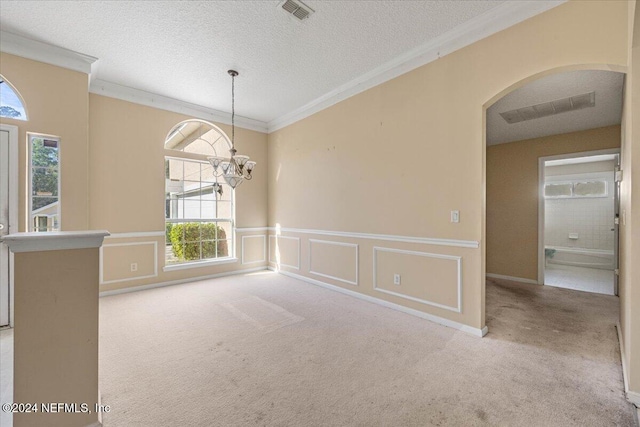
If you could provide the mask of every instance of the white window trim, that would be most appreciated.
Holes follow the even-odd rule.
[[[223,258],[210,259],[197,261],[186,262],[177,264],[164,265],[163,272],[166,272],[180,270],[203,267],[211,266],[216,265],[237,263],[239,259],[235,257],[227,257]]]
[[[28,231],[33,232],[34,230],[34,226],[32,221],[33,211],[32,205],[33,199],[32,191],[33,177],[32,155],[33,147],[32,140],[35,138],[49,139],[56,140],[58,145],[58,209],[58,231],[62,231],[61,186],[62,178],[61,157],[61,141],[59,137],[51,135],[34,133],[27,133],[28,153],[28,187],[27,191],[28,199],[28,209],[26,221]]]
[[[203,260],[189,261],[173,264],[166,264],[167,260],[164,256],[164,261],[163,272],[180,270],[217,265],[235,263],[239,261],[236,255],[236,234],[235,211],[236,207],[235,190],[230,187],[231,195],[230,201],[232,212],[232,218],[222,218],[212,219],[208,222],[214,222],[219,221],[226,222],[230,222],[232,230],[231,237],[225,240],[231,241],[230,257],[220,258],[212,258]],[[198,162],[207,164],[206,155],[201,155],[189,153],[185,153],[169,149],[165,149],[164,161],[171,159],[182,161],[187,161]],[[176,223],[189,222],[189,219],[184,219],[168,220],[165,216],[165,225],[168,223]],[[188,156],[181,157],[181,154],[188,154]],[[201,219],[196,219],[196,221],[204,221]],[[165,154],[170,151],[172,154]],[[166,180],[166,176],[163,178]]]

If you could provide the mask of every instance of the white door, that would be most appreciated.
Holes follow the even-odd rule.
[[[0,236],[4,236],[16,230],[17,208],[17,128],[14,126],[0,125]],[[0,244],[0,327],[10,326],[11,320],[11,306],[12,258],[10,252],[5,244]]]

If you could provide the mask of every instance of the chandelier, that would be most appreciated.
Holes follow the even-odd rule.
[[[257,162],[251,161],[249,156],[241,155],[236,155],[237,151],[235,148],[235,78],[239,73],[234,70],[227,70],[232,79],[232,133],[230,154],[230,158],[218,157],[219,156],[207,157],[207,159],[213,167],[216,178],[221,174],[229,186],[234,189],[244,181],[252,179],[252,172]],[[214,190],[222,195],[222,187],[216,182]]]

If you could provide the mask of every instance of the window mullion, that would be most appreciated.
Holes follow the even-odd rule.
[[[234,222],[232,218],[218,218],[223,210],[217,193],[213,191],[213,178],[208,176],[207,162],[188,158],[174,158],[166,155],[165,159],[168,163],[168,173],[165,192],[168,200],[175,200],[177,210],[168,212],[165,221],[169,228],[174,227],[181,227],[181,238],[182,250],[176,250],[176,254],[180,255],[178,260],[171,257],[174,250],[170,238],[167,244],[167,254],[166,259],[172,263],[186,263],[222,257],[227,257],[233,253],[233,233],[228,237],[225,232],[224,243],[219,232],[222,228],[222,224],[230,224],[233,230]],[[225,213],[228,208],[233,214],[233,192],[223,183],[225,193],[231,196],[229,201],[225,201]],[[182,166],[182,172],[178,176],[181,182],[171,181],[172,170],[178,169],[178,164]]]

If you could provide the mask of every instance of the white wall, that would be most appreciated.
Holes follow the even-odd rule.
[[[553,182],[584,181],[605,179],[607,184],[607,197],[573,198],[546,198],[545,203],[545,246],[566,247],[605,250],[614,250],[614,181],[613,162],[594,162],[576,165],[545,167],[545,183]],[[568,234],[577,233],[579,239],[570,239]],[[565,174],[567,172],[577,172],[579,169],[580,173]],[[611,172],[601,172],[607,169]],[[592,172],[586,172],[589,168]]]

